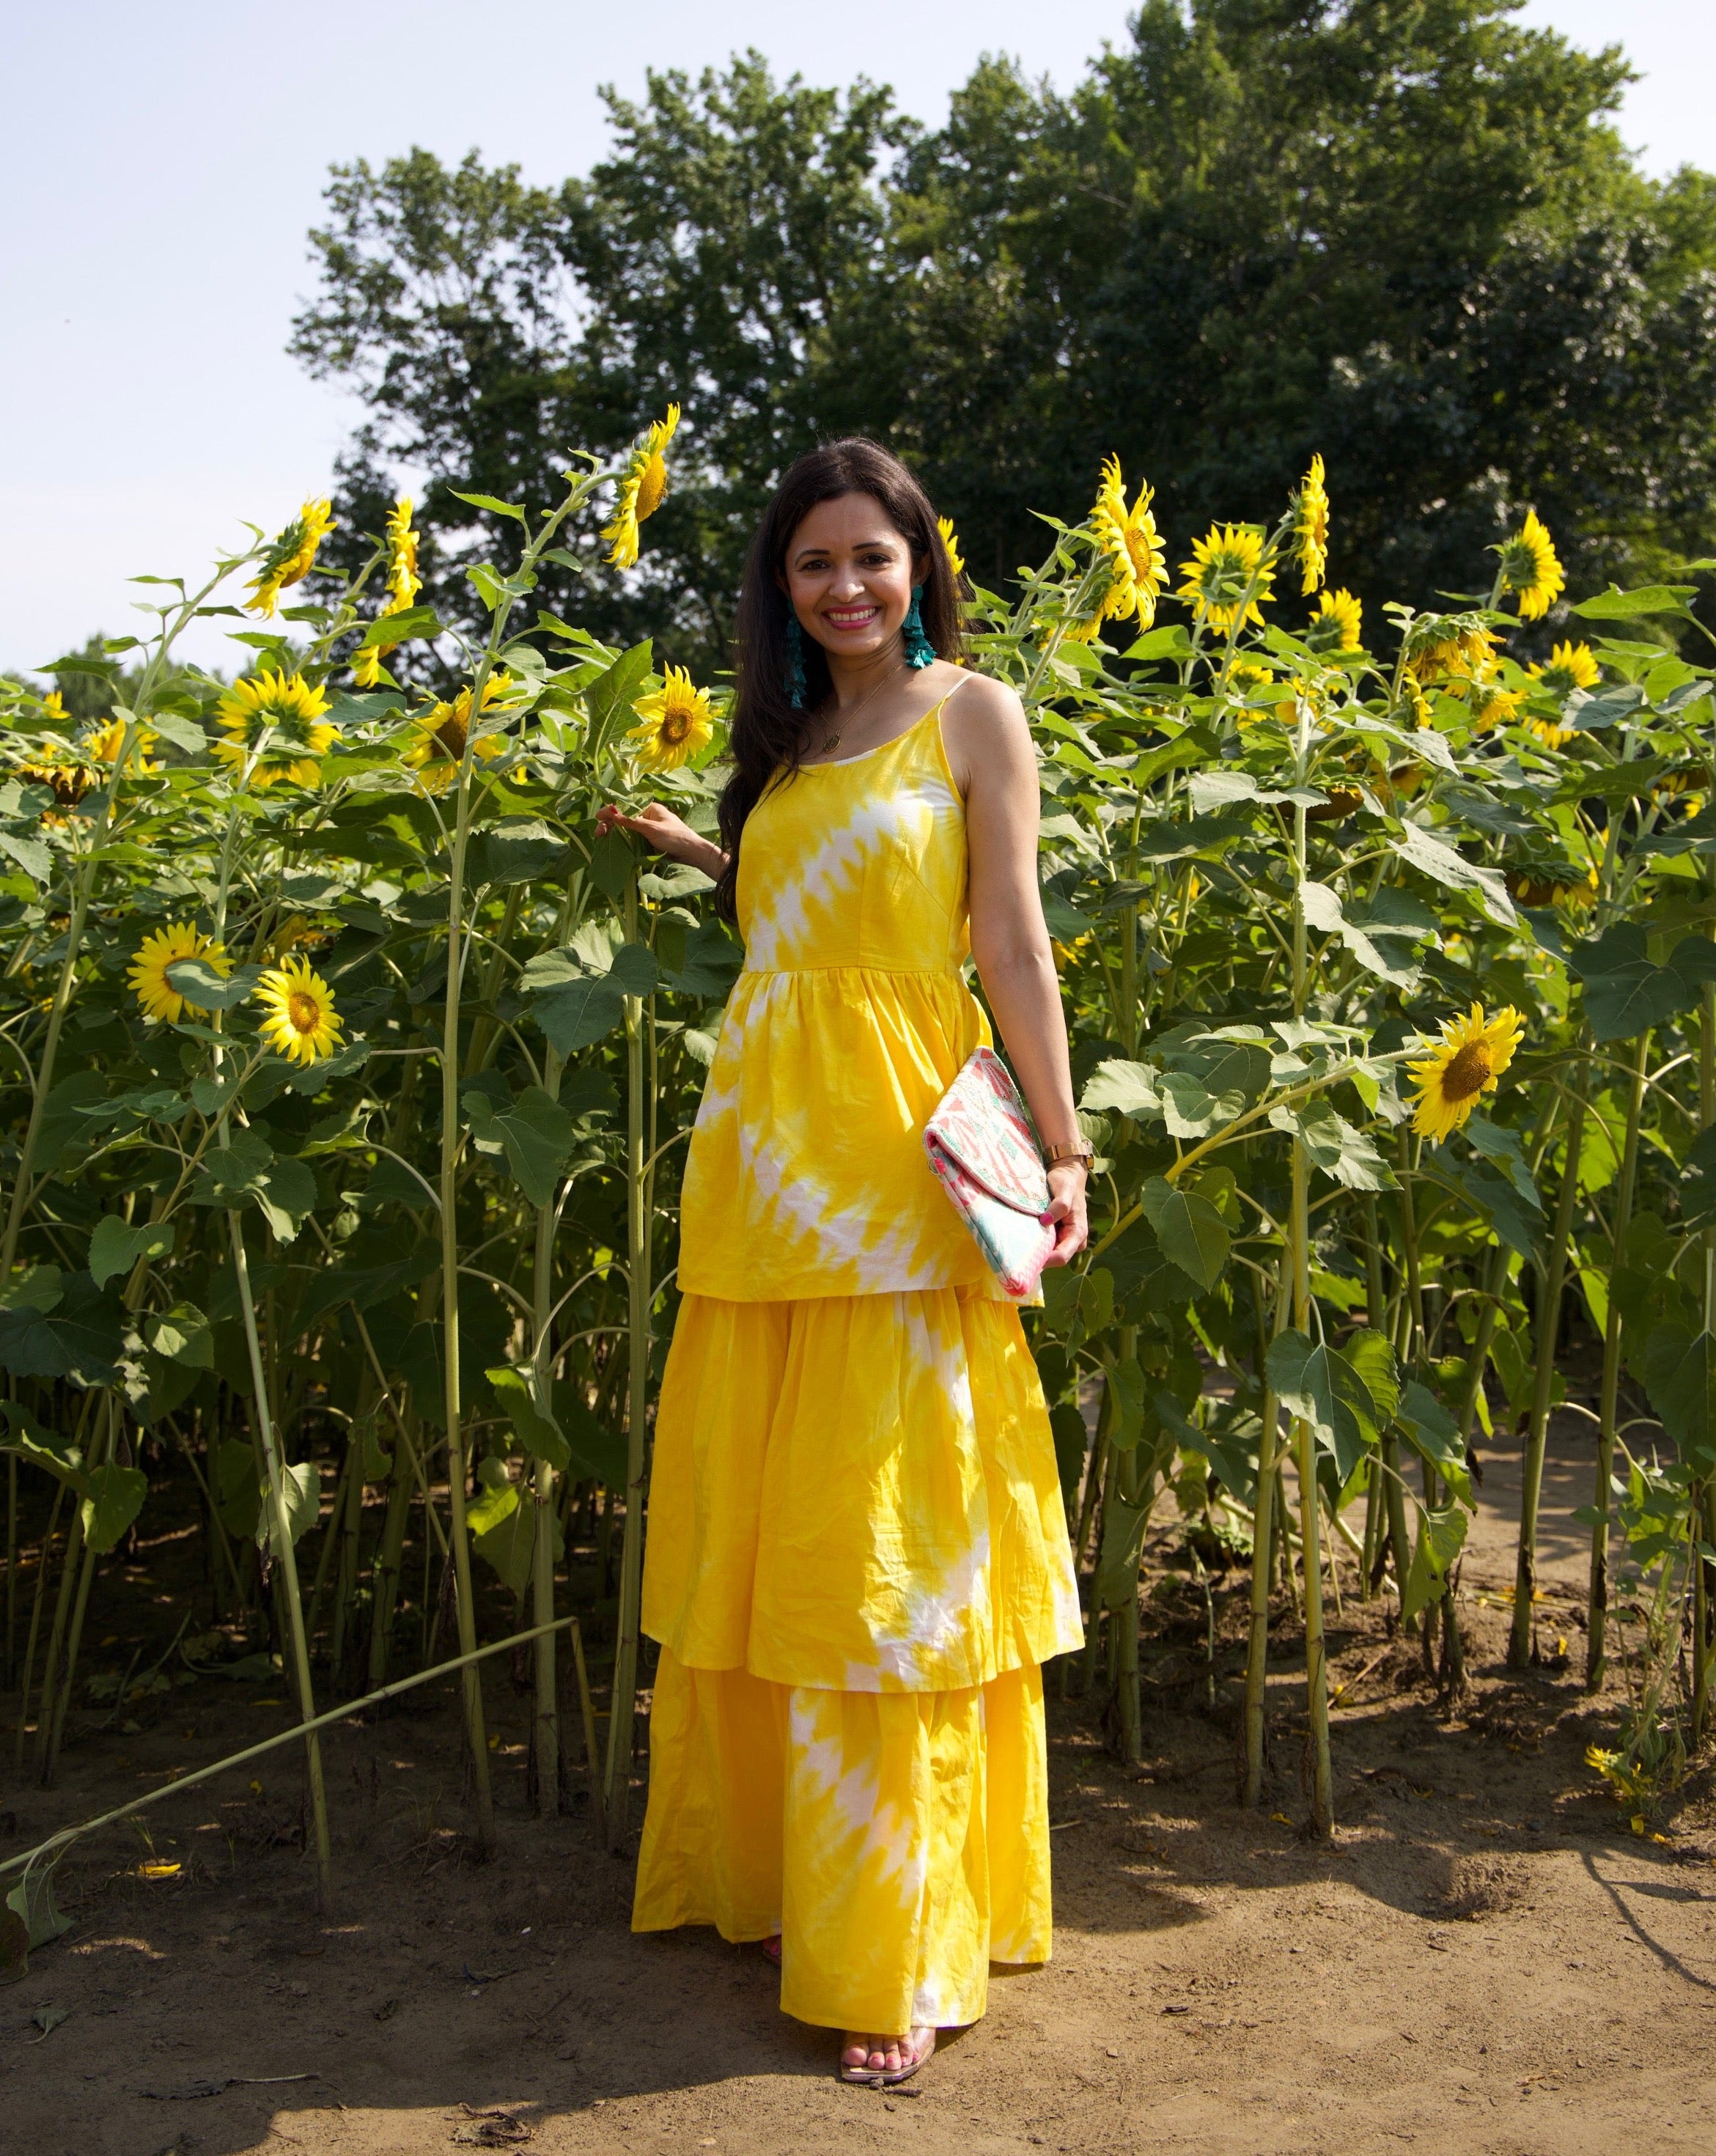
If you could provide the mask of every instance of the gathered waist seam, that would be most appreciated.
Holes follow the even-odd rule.
[[[828,974],[852,973],[881,974],[891,978],[960,981],[963,974],[958,968],[915,968],[854,963],[802,967],[754,968],[748,965],[742,968],[740,978],[763,979]]]

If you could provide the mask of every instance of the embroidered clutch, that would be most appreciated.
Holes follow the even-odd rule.
[[[1051,1200],[1045,1168],[1018,1091],[1004,1062],[992,1050],[979,1046],[970,1056],[930,1118],[923,1134],[929,1164],[1008,1296],[1021,1300],[1035,1293],[1046,1259],[1055,1246],[1055,1231],[1040,1219]]]

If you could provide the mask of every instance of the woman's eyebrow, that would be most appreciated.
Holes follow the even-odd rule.
[[[850,550],[855,552],[879,549],[886,549],[902,543],[890,535],[860,540],[854,543]],[[806,546],[795,552],[794,558],[797,562],[816,555],[830,553],[835,550],[826,545]]]

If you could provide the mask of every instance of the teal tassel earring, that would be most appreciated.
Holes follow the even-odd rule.
[[[904,654],[907,665],[914,670],[920,670],[934,662],[937,654],[925,631],[921,613],[920,588],[913,586],[910,605],[902,626]]]
[[[804,665],[804,634],[795,613],[789,611],[786,635],[788,659],[787,685],[789,701],[794,711],[804,708],[808,691]]]

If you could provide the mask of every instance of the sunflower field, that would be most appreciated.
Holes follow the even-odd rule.
[[[317,1732],[362,1700],[458,1674],[475,1841],[495,1833],[484,1670],[507,1650],[534,1686],[527,1800],[547,1813],[580,1783],[612,1847],[633,1820],[650,1405],[674,1317],[677,1179],[740,944],[709,908],[707,878],[645,855],[598,808],[660,798],[709,832],[722,778],[724,694],[532,605],[542,564],[629,563],[667,485],[672,409],[614,470],[580,465],[548,511],[465,496],[514,540],[466,567],[490,633],[467,644],[421,603],[410,502],[401,501],[355,576],[317,568],[326,502],[191,587],[152,579],[153,633],[59,665],[53,694],[6,683],[0,812],[0,1371],[5,1374],[6,1652],[16,1768],[51,1784],[64,1750],[138,1679],[88,1669],[91,1586],[162,1521],[195,1533],[203,1581],[172,1645],[190,1668],[277,1659],[297,1720],[244,1753],[301,1746],[314,1854],[330,1855]],[[974,664],[1018,687],[1040,744],[1044,903],[1061,964],[1082,1119],[1096,1152],[1090,1250],[1029,1314],[1090,1611],[1087,1648],[1060,1685],[1102,1699],[1115,1747],[1140,1755],[1139,1573],[1152,1522],[1250,1585],[1250,1657],[1230,1695],[1245,1799],[1264,1795],[1271,1620],[1303,1629],[1313,1830],[1333,1827],[1324,1601],[1382,1598],[1451,1693],[1465,1681],[1460,1579],[1477,1446],[1522,1449],[1510,1661],[1533,1658],[1539,1495],[1552,1414],[1589,1425],[1587,1681],[1625,1661],[1627,1708],[1592,1766],[1642,1819],[1672,1791],[1708,1729],[1716,1629],[1716,812],[1697,577],[1569,600],[1551,533],[1528,514],[1450,611],[1370,618],[1328,573],[1340,542],[1317,459],[1273,526],[1218,525],[1171,571],[1150,503],[1110,462],[1089,513],[1010,592],[968,591]],[[51,1869],[85,1821],[4,1864],[7,1964],[54,1929]],[[232,627],[232,679],[178,662],[184,629],[211,616]],[[1570,1346],[1600,1370],[1593,1409],[1570,1398]]]

